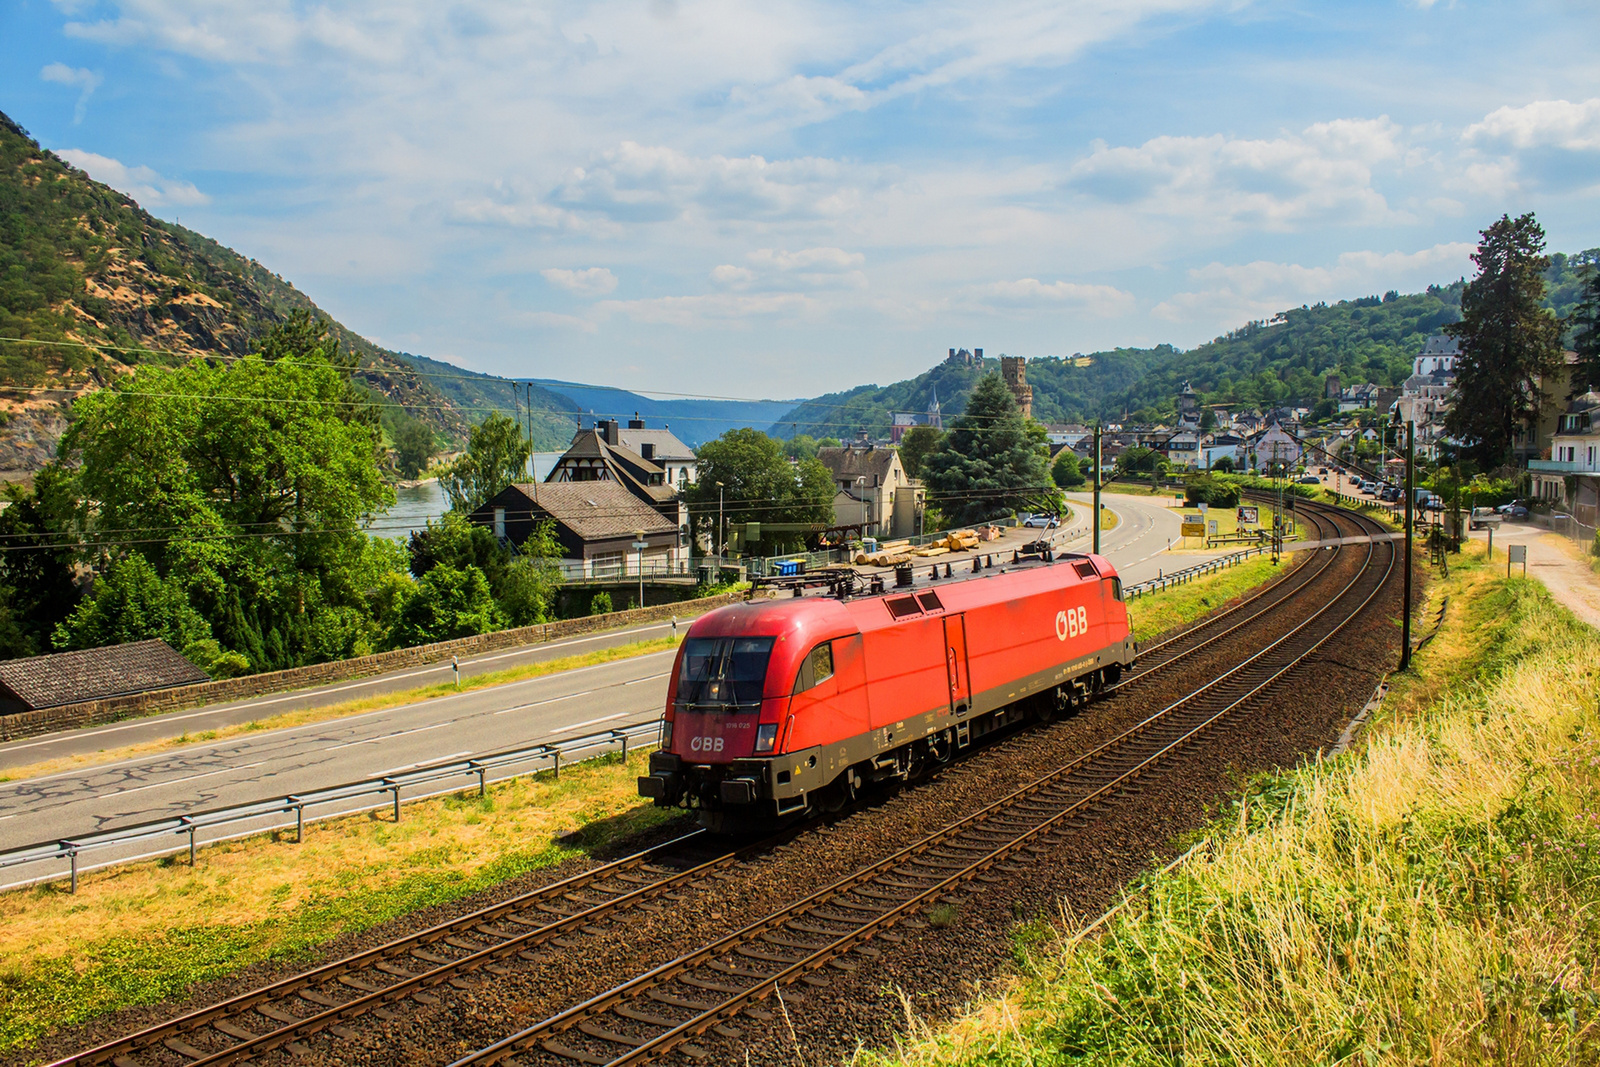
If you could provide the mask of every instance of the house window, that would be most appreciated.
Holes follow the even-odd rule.
[[[493,511],[493,529],[495,537],[503,540],[506,536],[505,527],[505,508],[501,507],[496,507]]]
[[[618,551],[616,552],[598,553],[591,558],[591,572],[593,577],[615,577],[623,575],[625,564],[625,553]]]

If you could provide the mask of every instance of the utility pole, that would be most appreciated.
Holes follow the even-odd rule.
[[[1094,428],[1094,467],[1092,521],[1092,552],[1097,555],[1101,553],[1101,541],[1102,431],[1101,424],[1097,421]]]
[[[725,541],[724,510],[724,483],[718,480],[717,485],[719,492],[719,514],[717,556],[717,565],[719,569],[719,575],[718,579],[720,582],[720,570],[723,564],[722,557]]]
[[[1406,487],[1405,494],[1403,607],[1402,622],[1402,648],[1398,670],[1405,670],[1409,666],[1411,655],[1412,575],[1415,444],[1414,440],[1415,422],[1409,419],[1406,424]]]

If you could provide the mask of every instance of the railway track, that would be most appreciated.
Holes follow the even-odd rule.
[[[466,976],[481,972],[493,975],[519,960],[538,960],[540,947],[562,949],[630,909],[660,907],[652,901],[714,881],[749,856],[773,846],[773,838],[740,849],[714,848],[714,839],[699,830],[592,870],[160,1024],[64,1059],[57,1064],[116,1064],[121,1067],[180,1061],[189,1067],[245,1061],[276,1049],[304,1053],[303,1041],[318,1034],[345,1037],[343,1024],[363,1014],[403,1010],[404,1001],[433,1004],[446,986],[460,986]],[[1323,575],[1339,553],[1327,552],[1293,570],[1242,602],[1141,653],[1159,658],[1119,682],[1119,691],[1214,644],[1265,616]],[[1001,809],[1026,812],[1020,792],[946,829],[973,828],[973,818],[989,826],[975,840],[1001,826]],[[1090,761],[1108,759],[1111,750],[1104,745],[1021,792],[1044,791],[1044,782],[1084,774]],[[1107,745],[1125,745],[1134,733],[1153,738],[1157,722],[1180,723],[1179,701]],[[1311,518],[1323,537],[1336,532],[1339,521],[1354,522],[1357,528],[1374,525],[1330,509]],[[880,863],[845,880],[867,892],[882,872]],[[573,1055],[555,1054],[558,1062],[612,1062]],[[1225,679],[1280,645],[1278,641],[1229,673]],[[792,837],[804,828],[795,826],[779,837]],[[880,936],[876,924],[863,937]],[[1319,617],[1337,602],[1330,598]],[[969,871],[959,882],[980,876]],[[1083,803],[1105,795],[1102,789]],[[679,996],[688,1005],[702,1002]],[[928,902],[917,895],[916,908]],[[989,858],[989,867],[1005,858]]]
[[[1397,553],[1393,541],[1371,540],[1353,576],[1305,618],[1242,661],[1130,729],[1015,792],[742,929],[715,940],[455,1062],[452,1067],[509,1063],[604,1064],[614,1067],[650,1062],[676,1049],[701,1059],[709,1053],[692,1042],[709,1032],[738,1036],[731,1024],[740,1013],[767,1014],[756,1005],[795,981],[826,985],[816,972],[829,965],[852,969],[844,957],[852,953],[879,954],[869,941],[895,942],[897,924],[917,922],[919,912],[975,881],[1001,880],[1026,873],[1023,853],[1051,848],[1097,804],[1130,787],[1143,773],[1185,751],[1194,741],[1257,698],[1322,647],[1372,602],[1396,568]]]

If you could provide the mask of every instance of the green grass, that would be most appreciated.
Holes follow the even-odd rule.
[[[1004,993],[941,1030],[916,1029],[895,1054],[858,1056],[862,1063],[1023,1065],[1559,1064],[1600,1063],[1600,635],[1557,606],[1538,582],[1498,577],[1468,561],[1436,584],[1452,598],[1447,624],[1399,687],[1401,705],[1347,755],[1256,780],[1210,831],[1213,848],[1167,875],[1155,875],[1097,935],[1080,941],[1063,925],[1022,930],[1012,940],[1019,963]]]
[[[634,785],[649,756],[638,750],[625,765],[615,756],[565,768],[559,781],[546,774],[493,785],[484,799],[471,792],[406,805],[401,823],[388,822],[386,815],[361,815],[309,826],[304,845],[268,835],[202,850],[197,868],[170,859],[86,875],[76,896],[53,885],[0,896],[0,1053],[18,1053],[50,1031],[118,1009],[178,997],[194,985],[264,960],[308,961],[326,943],[423,908],[460,899],[525,873],[542,870],[677,816],[637,798]]]
[[[1289,566],[1288,559],[1274,567],[1269,557],[1255,557],[1243,563],[1187,584],[1173,587],[1130,601],[1128,606],[1135,640],[1147,641],[1162,633],[1195,620],[1221,607],[1280,574]]]

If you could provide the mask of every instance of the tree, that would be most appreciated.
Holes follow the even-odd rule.
[[[1235,469],[1235,460],[1230,456],[1225,455],[1218,458],[1212,465],[1212,470],[1219,473],[1232,473]]]
[[[784,453],[789,459],[796,460],[814,459],[817,455],[819,446],[818,442],[811,436],[806,434],[800,434],[784,442]]]
[[[1168,465],[1166,459],[1156,450],[1142,446],[1134,446],[1126,449],[1117,456],[1115,463],[1116,474],[1120,477],[1159,474],[1165,471]]]
[[[72,521],[71,478],[56,465],[48,465],[36,474],[31,491],[15,483],[5,488],[9,503],[0,513],[0,596],[5,604],[0,614],[10,621],[0,620],[0,658],[30,656],[49,651],[55,626],[66,619],[80,598],[74,578],[74,533]]]
[[[163,579],[144,556],[133,552],[113,560],[95,580],[94,590],[55,631],[52,644],[64,651],[159,638],[178,651],[212,637],[208,623],[191,605],[182,583],[176,577]]]
[[[1546,237],[1531,212],[1514,219],[1504,216],[1481,233],[1481,241],[1473,257],[1479,272],[1462,293],[1462,320],[1444,327],[1460,344],[1453,404],[1445,419],[1446,432],[1464,443],[1484,468],[1509,463],[1516,432],[1537,422],[1543,402],[1541,385],[1561,368],[1560,324],[1552,312],[1542,307],[1546,285],[1543,274],[1550,262],[1542,253]]]
[[[472,430],[467,451],[453,463],[440,479],[453,511],[465,514],[476,509],[525,474],[531,447],[515,421],[501,413],[494,412]]]
[[[393,647],[402,647],[475,635],[501,628],[503,620],[484,574],[473,565],[462,568],[440,563],[419,580],[399,611],[399,621],[391,635],[390,642]]]
[[[1202,433],[1208,433],[1215,429],[1217,422],[1217,415],[1215,409],[1207,406],[1202,413],[1199,428]]]
[[[1088,479],[1083,473],[1077,457],[1071,448],[1062,448],[1051,467],[1051,477],[1055,484],[1064,489],[1072,489],[1084,485]]]
[[[697,480],[684,492],[696,530],[715,546],[722,536],[717,527],[719,507],[726,525],[751,522],[831,526],[835,488],[829,470],[815,458],[791,464],[779,443],[759,430],[738,427],[705,444],[697,451]]]
[[[415,479],[427,468],[437,450],[437,443],[432,429],[420,420],[408,418],[400,426],[394,436],[397,466],[401,474],[407,479]]]
[[[939,448],[944,436],[943,431],[930,426],[918,426],[911,427],[903,436],[899,446],[901,462],[910,478],[919,478],[923,463],[927,456]]]
[[[1023,508],[1052,490],[1046,463],[1029,433],[1009,388],[998,374],[990,374],[981,379],[970,394],[965,409],[937,451],[928,455],[922,465],[922,476],[934,502],[952,522],[964,525]]]
[[[1578,365],[1574,370],[1571,393],[1576,396],[1591,389],[1600,388],[1600,262],[1591,259],[1587,264],[1580,299],[1567,322],[1574,332],[1574,348],[1578,356]]]

